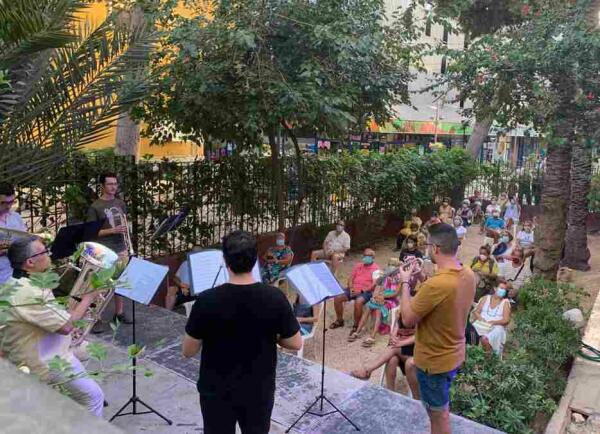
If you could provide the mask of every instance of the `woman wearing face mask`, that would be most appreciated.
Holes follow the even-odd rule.
[[[509,297],[513,302],[517,302],[518,292],[520,289],[532,275],[531,268],[525,264],[525,251],[520,247],[515,247],[510,257],[510,261],[506,261],[501,268],[500,274],[508,283]]]
[[[534,235],[532,222],[529,220],[524,223],[523,229],[517,233],[516,240],[516,245],[524,249],[525,257],[528,257],[532,255],[535,249],[534,244]]]
[[[491,255],[491,250],[488,245],[480,246],[479,255],[474,258],[471,264],[471,268],[475,273],[477,277],[477,284],[475,301],[478,301],[482,295],[489,293],[495,282],[499,273],[499,269],[498,265]]]
[[[400,253],[399,259],[401,262],[405,262],[410,258],[416,258],[423,259],[423,254],[419,248],[418,250],[418,241],[416,235],[410,235],[406,240],[403,248]]]
[[[461,217],[460,216],[456,216],[453,221],[455,230],[460,244],[462,244],[463,239],[465,238],[467,231],[467,230],[463,225],[463,221]]]
[[[493,294],[484,296],[479,302],[473,314],[473,325],[477,332],[481,337],[481,344],[489,354],[493,351],[497,355],[502,355],[503,347],[506,341],[506,331],[505,327],[510,323],[511,309],[510,303],[507,299],[507,281],[501,280],[496,287]]]
[[[446,197],[443,201],[439,208],[439,217],[443,223],[451,224],[453,220],[455,214],[455,210],[450,204],[450,198]]]
[[[471,211],[470,203],[468,199],[465,199],[462,204],[462,206],[459,211],[458,214],[462,220],[463,222],[463,226],[468,227],[470,226],[473,220],[473,216],[474,216],[472,209]]]
[[[293,252],[291,248],[285,244],[285,234],[280,232],[276,234],[276,245],[269,248],[263,257],[264,263],[262,270],[262,278],[265,283],[273,283],[280,278],[281,272],[291,265],[293,258]]]
[[[505,258],[510,258],[513,248],[512,242],[513,240],[512,234],[509,231],[505,230],[500,233],[500,236],[497,243],[492,250],[492,254],[497,261],[498,262],[504,262]]]

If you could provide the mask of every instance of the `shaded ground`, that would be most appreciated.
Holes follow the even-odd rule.
[[[344,311],[345,327],[327,331],[326,343],[326,366],[346,372],[359,367],[375,357],[387,345],[388,337],[378,335],[374,347],[364,349],[361,345],[362,339],[348,344],[347,339],[353,322],[352,317],[352,307],[347,303]],[[600,255],[594,252],[600,252],[600,236],[589,236],[589,245],[592,252],[591,265],[591,271],[585,273],[581,272],[573,272],[574,284],[585,288],[591,294],[586,299],[584,305],[586,310],[591,309],[598,293],[598,283],[600,279]],[[483,241],[483,236],[478,234],[478,228],[470,228],[466,238],[459,253],[459,258],[468,265],[477,252]],[[375,244],[376,260],[379,265],[384,267],[389,257],[397,257],[398,253],[393,251],[395,244],[395,239],[387,239]],[[321,361],[321,339],[318,335],[313,342],[307,344],[305,357],[317,361]],[[360,253],[353,252],[346,261],[340,274],[340,282],[345,286],[352,267],[360,258]],[[327,326],[335,319],[332,301],[328,306]],[[382,367],[371,375],[371,382],[378,383],[381,377]],[[407,388],[404,379],[398,381],[397,387],[400,392],[406,392]]]

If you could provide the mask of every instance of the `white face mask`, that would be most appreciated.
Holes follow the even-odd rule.
[[[344,226],[340,225],[337,225],[336,227],[336,231],[338,232],[342,232],[344,230]]]
[[[500,242],[504,243],[508,243],[509,241],[509,237],[505,236],[504,236],[500,238]]]

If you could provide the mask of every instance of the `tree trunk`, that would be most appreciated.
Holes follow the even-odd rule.
[[[274,188],[276,199],[278,226],[278,231],[283,232],[285,229],[285,221],[284,194],[283,188],[282,165],[280,155],[280,145],[276,138],[275,131],[269,131],[268,136],[271,153],[271,164],[273,172]]]
[[[139,125],[132,120],[128,113],[121,113],[117,121],[117,127],[115,149],[115,154],[120,155],[128,155],[135,156],[136,160],[138,159],[140,135]]]
[[[586,271],[590,269],[589,261],[590,257],[590,252],[587,243],[587,228],[586,221],[588,213],[588,196],[590,187],[592,172],[592,164],[591,151],[583,138],[578,138],[572,149],[571,171],[570,178],[570,188],[571,192],[568,215],[568,221],[565,245],[564,258],[560,264],[577,270]]]
[[[488,135],[490,127],[492,126],[493,121],[493,117],[488,117],[481,120],[477,119],[475,124],[471,135],[466,146],[468,151],[473,158],[477,160],[480,160],[481,149]]]
[[[550,280],[555,280],[563,250],[567,223],[566,219],[569,200],[569,177],[571,154],[569,145],[564,145],[549,150],[546,163],[541,203],[542,211],[535,234],[536,246],[534,266],[535,273]]]

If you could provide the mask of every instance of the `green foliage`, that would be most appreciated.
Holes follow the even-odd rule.
[[[413,78],[408,67],[418,63],[415,47],[415,33],[411,8],[395,15],[390,21],[386,20],[384,2],[377,0],[367,0],[342,3],[334,0],[311,2],[296,0],[284,2],[250,0],[241,2],[215,2],[210,19],[201,10],[189,17],[179,17],[174,20],[160,50],[154,58],[152,70],[158,84],[152,95],[136,113],[149,125],[146,132],[156,143],[171,140],[176,131],[199,143],[210,144],[212,140],[234,140],[240,145],[261,146],[263,135],[275,133],[280,127],[293,136],[296,129],[330,134],[346,134],[349,128],[363,129],[369,117],[384,122],[391,118],[393,105],[409,101],[407,83]]]
[[[140,100],[146,89],[142,72],[148,59],[151,37],[147,27],[129,25],[115,14],[110,15],[95,27],[81,21],[82,11],[89,2],[77,0],[52,0],[46,1],[24,0],[0,0],[0,69],[3,73],[0,82],[0,150],[4,157],[0,165],[0,172],[4,180],[16,183],[31,180],[43,180],[77,148],[97,140],[113,125],[116,116]]]
[[[502,360],[495,356],[486,357],[481,347],[468,347],[466,363],[454,382],[451,401],[452,411],[482,423],[510,433],[532,432],[532,424],[538,415],[550,416],[564,389],[570,361],[581,346],[579,332],[561,315],[565,310],[579,306],[584,292],[571,286],[534,278],[519,291],[520,307],[513,312],[514,327],[510,330]]]
[[[58,287],[60,283],[60,276],[52,271],[48,271],[44,272],[38,272],[30,273],[29,277],[33,285],[39,287],[39,288],[54,289]]]
[[[596,212],[596,213],[600,212],[600,171],[592,177],[589,196],[588,195],[589,201],[589,208],[591,212]]]

